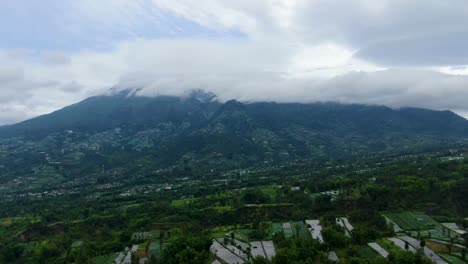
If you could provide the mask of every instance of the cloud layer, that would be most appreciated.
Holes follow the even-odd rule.
[[[450,109],[462,114],[468,112],[468,50],[468,28],[468,2],[462,0],[434,1],[367,0],[335,1],[277,0],[273,1],[157,0],[47,1],[48,8],[21,0],[0,4],[1,22],[8,20],[10,27],[0,22],[0,32],[9,36],[0,41],[0,123],[11,123],[52,111],[90,96],[108,92],[111,87],[128,88],[142,88],[139,94],[152,96],[161,94],[180,95],[191,89],[205,89],[216,93],[221,100],[236,99],[247,101],[269,101],[292,102],[335,101],[351,103],[383,104],[394,107],[411,106],[435,109]]]

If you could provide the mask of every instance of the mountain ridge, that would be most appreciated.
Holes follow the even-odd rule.
[[[468,121],[452,112],[412,108],[393,109],[383,106],[331,103],[283,103],[267,102],[245,103],[234,100],[219,102],[211,95],[206,97],[201,95],[181,97],[167,96],[152,97],[118,94],[92,97],[49,114],[12,125],[0,127],[0,149],[3,153],[0,162],[8,171],[21,173],[45,165],[52,160],[61,164],[71,163],[69,157],[75,157],[74,168],[77,174],[98,170],[103,163],[110,168],[137,166],[149,169],[175,166],[196,168],[202,171],[216,168],[220,170],[278,163],[297,160],[338,159],[386,153],[417,151],[435,148],[447,148],[454,144],[468,144]],[[47,152],[47,162],[40,156]]]
[[[464,123],[465,131],[468,131],[468,121],[450,110],[434,110],[412,107],[407,107],[396,109],[381,105],[347,104],[332,102],[298,103],[254,102],[244,103],[233,99],[223,103],[212,99],[216,96],[198,91],[188,97],[166,96],[148,97],[135,95],[135,93],[126,93],[122,92],[111,95],[104,95],[89,97],[79,102],[50,113],[33,118],[14,124],[0,126],[0,138],[15,136],[34,136],[32,132],[39,127],[55,126],[55,129],[45,129],[47,133],[39,132],[39,136],[62,129],[78,129],[95,125],[97,131],[108,129],[127,123],[141,124],[143,122],[163,122],[154,115],[151,119],[144,115],[143,120],[139,120],[138,115],[145,111],[156,112],[162,116],[167,116],[173,114],[172,119],[176,120],[185,118],[182,111],[201,110],[192,108],[198,104],[208,106],[209,115],[216,115],[224,109],[234,108],[241,109],[252,108],[259,111],[253,115],[257,117],[266,109],[259,109],[263,106],[280,117],[284,117],[284,109],[292,114],[299,108],[308,111],[316,118],[316,110],[330,118],[335,118],[336,114],[327,115],[334,110],[343,114],[350,110],[354,110],[343,117],[353,119],[352,114],[361,115],[371,115],[380,122],[385,122],[384,118],[379,118],[375,113],[401,113],[410,118],[418,119],[428,122],[435,122],[439,125],[443,125],[456,126]],[[185,104],[188,108],[177,109],[178,104]],[[364,118],[356,119],[354,115],[354,121],[370,121]],[[125,119],[129,122],[119,122],[115,119]],[[107,122],[102,123],[102,118],[108,118]],[[65,119],[62,115],[70,115]],[[200,95],[204,99],[199,99]],[[32,125],[33,131],[30,131]]]

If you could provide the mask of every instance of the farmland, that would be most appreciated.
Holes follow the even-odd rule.
[[[2,196],[1,205],[13,209],[7,214],[2,211],[0,221],[1,263],[16,263],[7,260],[20,258],[25,263],[111,263],[120,256],[119,261],[133,257],[151,263],[187,263],[187,259],[200,259],[195,263],[253,262],[253,258],[265,259],[266,263],[299,263],[307,259],[317,259],[325,263],[333,250],[340,262],[347,263],[353,258],[362,263],[429,263],[429,258],[424,253],[429,249],[448,263],[460,263],[466,242],[461,235],[467,225],[464,201],[465,195],[465,177],[468,173],[468,165],[463,161],[440,161],[446,153],[416,156],[381,158],[321,164],[317,163],[299,163],[281,167],[258,168],[189,177],[175,177],[173,173],[162,174],[155,178],[139,178],[136,184],[115,186],[106,183],[99,186],[99,196],[91,189],[81,195],[75,194],[44,198],[34,195]],[[419,249],[404,241],[405,236],[426,244],[421,262],[417,262]],[[138,246],[135,252],[128,254],[133,246]],[[395,223],[400,229],[396,230],[389,222]]]
[[[399,226],[405,230],[418,231],[426,230],[435,229],[439,224],[431,218],[425,214],[420,212],[404,212],[400,213],[388,213],[384,215],[389,218]]]

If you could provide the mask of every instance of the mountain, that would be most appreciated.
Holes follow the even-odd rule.
[[[354,105],[331,103],[278,103],[268,102],[244,103],[234,100],[223,103],[216,100],[214,95],[197,92],[185,97],[160,96],[156,97],[142,97],[125,92],[108,96],[96,96],[54,112],[16,124],[0,127],[0,162],[2,173],[25,174],[42,170],[52,164],[60,170],[76,175],[92,173],[103,168],[130,168],[150,171],[156,168],[178,167],[196,171],[229,169],[259,165],[267,165],[296,160],[336,159],[369,155],[381,153],[408,152],[465,143],[468,136],[468,121],[452,112],[412,108],[394,109],[382,106]]]

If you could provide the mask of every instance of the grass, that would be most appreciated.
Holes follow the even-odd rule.
[[[404,250],[395,245],[393,242],[387,239],[380,239],[376,241],[380,246],[386,250],[391,254],[396,255],[404,251]]]
[[[213,238],[221,238],[225,236],[225,234],[234,229],[235,229],[235,226],[218,226],[211,229],[211,234]]]
[[[209,207],[205,209],[210,210],[214,210],[219,213],[230,211],[234,210],[232,206],[215,206],[213,207]]]
[[[378,253],[373,250],[368,246],[363,246],[357,246],[358,254],[360,257],[368,259],[373,259],[381,255],[378,254]]]
[[[283,232],[282,225],[281,223],[272,223],[271,230],[272,233],[276,233]]]
[[[115,259],[116,259],[117,255],[118,254],[113,253],[112,254],[106,255],[95,257],[93,261],[94,261],[95,264],[113,264]]]
[[[295,204],[289,203],[270,203],[268,204],[249,204],[244,206],[249,207],[260,207],[258,208],[265,207],[280,207],[291,206]]]
[[[8,227],[13,224],[13,219],[11,218],[3,218],[5,219],[0,219],[0,225],[6,227]]]
[[[273,200],[276,198],[277,190],[277,186],[273,185],[272,186],[268,186],[262,187],[260,189],[261,192],[266,195],[269,196],[270,199]]]
[[[262,227],[263,231],[264,229],[265,235],[264,239],[268,239],[268,240],[272,239],[273,235],[271,234],[273,233],[272,230],[272,222],[266,221],[268,222],[263,222],[261,223]]]
[[[171,206],[175,207],[176,208],[184,207],[185,206],[196,200],[195,198],[185,198],[187,199],[183,199],[175,200],[171,201]]]
[[[235,232],[235,238],[242,241],[247,242],[249,242],[249,235],[252,230],[250,229],[237,229]]]

